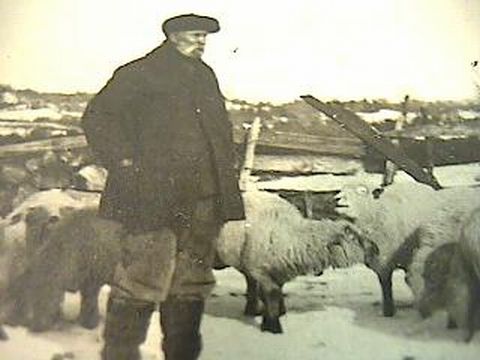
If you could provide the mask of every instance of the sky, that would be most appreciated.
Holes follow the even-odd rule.
[[[387,99],[400,102],[404,95],[423,100],[460,100],[480,97],[474,85],[480,81],[479,66],[473,68],[472,63],[480,58],[480,0],[291,0],[285,1],[231,0],[0,0],[0,84],[51,92],[97,92],[117,67],[150,51],[164,40],[160,25],[164,19],[182,13],[192,12],[217,17],[223,30],[209,36],[204,60],[216,70],[223,93],[229,98],[239,98],[251,101],[270,101],[275,103],[294,100],[304,94],[311,94],[323,99]]]

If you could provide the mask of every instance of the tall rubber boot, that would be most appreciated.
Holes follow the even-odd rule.
[[[155,304],[134,299],[115,297],[110,297],[107,304],[107,313],[106,322],[103,335],[104,339],[104,346],[101,353],[101,360],[141,360],[139,347],[145,341],[150,322],[151,316],[155,308]]]
[[[196,360],[201,352],[202,342],[200,331],[200,326],[204,308],[204,300],[187,300],[175,298],[168,298],[165,302],[160,305],[160,324],[162,329],[163,335],[162,349],[164,354],[165,360]]]

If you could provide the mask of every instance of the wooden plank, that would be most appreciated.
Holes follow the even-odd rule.
[[[348,157],[353,158],[359,158],[365,154],[364,146],[359,140],[348,138],[339,138],[312,136],[307,134],[279,133],[281,132],[262,137],[262,132],[256,146],[265,146],[283,149],[307,151],[324,155],[331,155]],[[0,158],[50,150],[60,150],[68,148],[78,148],[88,146],[83,134],[75,136],[59,137],[22,143],[0,146]],[[237,135],[234,142],[242,143],[244,138],[240,139]]]
[[[9,120],[0,120],[0,128],[23,128],[27,129],[36,128],[40,128],[60,130],[69,130],[82,131],[79,126],[72,125],[68,125],[60,124],[52,122],[33,122],[29,121]]]
[[[433,175],[421,168],[417,163],[412,160],[399,148],[395,147],[389,139],[383,136],[380,132],[376,130],[354,113],[339,106],[334,106],[323,103],[311,95],[300,96],[305,101],[314,108],[322,112],[361,139],[376,149],[410,175],[417,181],[428,185],[435,189],[441,189],[441,186]]]
[[[398,167],[397,165],[389,160],[386,160],[385,165],[385,169],[383,181],[382,185],[387,186],[393,183]],[[402,105],[402,117],[395,122],[395,131],[401,132],[407,120],[408,113],[408,109],[409,95],[404,96],[404,101]],[[391,139],[392,144],[398,148],[400,146],[399,139]]]
[[[362,171],[363,167],[360,160],[350,159],[332,156],[310,155],[268,155],[256,154],[254,162],[253,169],[257,171],[296,174],[318,174],[322,173],[337,174],[353,174]]]
[[[258,138],[260,133],[261,125],[261,118],[258,116],[256,116],[253,121],[250,130],[247,135],[246,140],[246,147],[244,161],[241,171],[240,176],[239,185],[241,190],[243,191],[247,190],[250,182],[250,177],[254,162],[255,154],[255,149]]]
[[[26,154],[52,150],[63,150],[86,147],[87,143],[85,138],[82,134],[77,136],[59,137],[22,143],[0,146],[0,158],[4,158],[24,155]]]
[[[265,132],[260,135],[260,137],[257,143],[259,145],[287,149],[308,151],[310,152],[322,154],[327,154],[357,158],[362,157],[365,153],[365,148],[362,142],[354,138],[318,136],[306,134],[279,132]]]

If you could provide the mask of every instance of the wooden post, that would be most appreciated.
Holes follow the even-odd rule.
[[[433,137],[427,136],[425,140],[426,146],[427,165],[426,168],[427,172],[428,172],[433,175],[434,163],[435,162],[434,157],[434,144],[435,138]]]
[[[398,167],[395,163],[387,159],[385,163],[385,169],[383,179],[382,186],[387,186],[392,184],[397,171]],[[408,110],[408,105],[409,95],[404,96],[404,101],[402,105],[402,117],[396,121],[395,126],[395,131],[401,131],[403,128],[407,120]],[[397,147],[401,146],[398,139],[392,139],[392,143]]]
[[[250,129],[247,135],[246,141],[246,145],[245,156],[243,166],[240,174],[240,178],[239,185],[241,190],[245,191],[248,189],[251,172],[254,163],[255,151],[256,144],[259,136],[261,125],[261,120],[260,116],[255,116]]]
[[[313,219],[313,197],[311,192],[310,191],[306,191],[303,195],[303,198],[305,206],[306,217],[310,219]]]

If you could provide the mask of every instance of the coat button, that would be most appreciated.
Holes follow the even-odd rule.
[[[201,112],[200,108],[196,108],[195,111],[197,114],[201,113]]]

